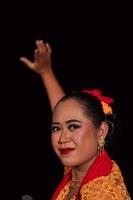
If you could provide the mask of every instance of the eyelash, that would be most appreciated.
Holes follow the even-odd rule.
[[[74,130],[80,128],[80,126],[76,124],[70,124],[68,127],[69,130]]]
[[[61,128],[57,126],[52,126],[51,128],[52,132],[57,132],[61,130]]]
[[[76,129],[80,128],[82,126],[80,126],[76,124],[71,124],[67,126],[68,130],[73,131]],[[52,133],[56,133],[60,131],[62,129],[58,126],[53,126],[51,127]]]

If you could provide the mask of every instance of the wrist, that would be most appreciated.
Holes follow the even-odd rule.
[[[39,72],[39,76],[40,75],[42,79],[48,76],[52,76],[51,75],[53,76],[54,72],[53,73],[52,67],[48,67],[50,68],[46,70],[42,70]]]

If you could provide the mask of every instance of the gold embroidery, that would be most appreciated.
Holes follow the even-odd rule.
[[[70,184],[69,183],[66,185],[65,186],[61,192],[59,194],[57,198],[57,200],[65,200],[66,197],[69,191],[69,186]]]
[[[82,187],[80,193],[81,191],[81,200],[118,200],[131,200],[131,199],[127,191],[122,175],[119,168],[115,162],[113,160],[113,167],[111,173],[107,176],[98,177]]]
[[[64,175],[65,175],[72,169],[70,167],[64,166]]]
[[[82,186],[81,190],[80,191],[81,196],[81,200],[131,200],[131,199],[128,193],[125,185],[124,180],[121,173],[119,168],[115,162],[113,160],[113,167],[111,173],[107,176],[98,177],[86,184]],[[57,200],[65,200],[65,199],[69,192],[70,183],[68,183],[62,190],[59,195],[58,194]],[[77,198],[74,196],[69,200],[74,200]]]

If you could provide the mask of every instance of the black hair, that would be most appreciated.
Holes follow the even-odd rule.
[[[62,97],[56,105],[54,109],[56,109],[57,105],[61,102],[65,101],[69,99],[72,99],[76,101],[82,106],[83,106],[86,117],[87,116],[91,119],[94,124],[96,128],[100,127],[101,123],[104,121],[106,121],[109,127],[109,130],[107,135],[105,139],[105,149],[110,152],[108,153],[113,155],[112,151],[114,151],[114,147],[115,147],[113,139],[114,133],[116,132],[119,125],[118,124],[116,116],[114,112],[111,113],[113,114],[106,114],[104,113],[101,101],[96,97],[91,94],[83,92],[75,91],[74,91],[70,93],[65,95],[66,96]]]

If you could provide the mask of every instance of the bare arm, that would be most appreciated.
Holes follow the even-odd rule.
[[[48,43],[44,43],[42,40],[38,40],[37,42],[36,40],[36,48],[34,54],[34,60],[33,62],[28,59],[24,57],[21,57],[20,60],[30,69],[34,71],[39,74],[41,78],[45,88],[48,95],[49,100],[52,111],[54,107],[61,97],[63,97],[65,93],[64,92],[57,79],[56,78],[52,68],[52,64],[51,53],[52,53],[50,45]]]

